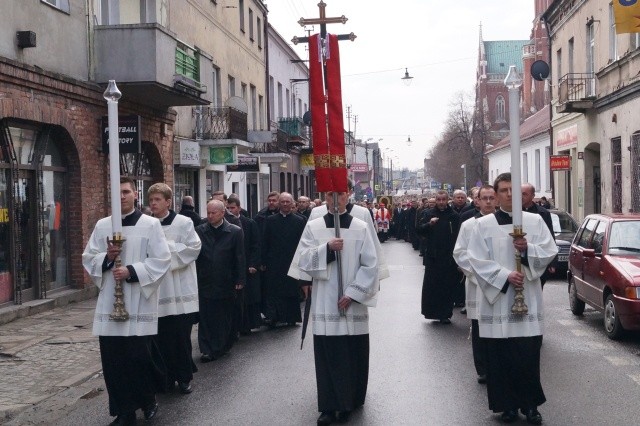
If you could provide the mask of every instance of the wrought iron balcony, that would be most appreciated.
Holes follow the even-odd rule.
[[[289,139],[289,135],[284,131],[278,128],[277,123],[271,121],[272,142],[268,143],[256,144],[255,147],[250,151],[253,153],[287,153],[290,151],[290,147],[288,143]]]
[[[571,73],[565,75],[559,80],[558,89],[558,105],[555,110],[559,113],[569,113],[576,112],[583,113],[592,108],[595,99],[596,89],[595,85],[596,79],[593,73]]]
[[[301,118],[297,117],[292,117],[288,118],[280,118],[278,121],[278,129],[286,133],[288,137],[288,142],[293,144],[300,145],[308,145],[309,137],[308,132],[308,128],[303,122]]]
[[[191,110],[194,121],[193,138],[197,140],[208,139],[214,140],[219,139],[238,139],[246,141],[248,138],[248,124],[247,113],[235,109],[230,107],[195,107]]]

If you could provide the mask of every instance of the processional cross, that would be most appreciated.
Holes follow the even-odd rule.
[[[348,191],[341,89],[338,40],[355,40],[355,34],[329,35],[326,29],[327,24],[340,23],[345,24],[348,20],[344,15],[340,17],[326,17],[326,4],[321,0],[319,4],[319,18],[308,19],[302,18],[297,22],[302,26],[320,24],[320,34],[314,34],[308,37],[295,37],[291,40],[294,44],[309,43],[309,82],[311,121],[313,132],[313,148],[317,190],[321,192],[333,192],[333,212],[335,234],[336,238],[340,238],[340,220],[338,206],[338,193]],[[339,250],[336,254],[336,264],[338,272],[338,284],[339,300],[344,294],[341,257]],[[307,297],[302,333],[302,341],[304,341],[310,308],[310,297]],[[340,310],[340,315],[345,316],[344,310]]]

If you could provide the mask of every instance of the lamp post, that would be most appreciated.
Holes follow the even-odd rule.
[[[118,102],[121,97],[121,93],[118,89],[115,80],[110,80],[103,96],[108,105],[109,153],[110,188],[111,202],[112,230],[113,238],[108,242],[121,247],[125,240],[122,235],[121,200],[120,197],[120,162],[119,143],[118,120]],[[122,280],[116,280],[114,291],[114,308],[109,318],[114,321],[128,321],[129,315],[125,308],[123,287]],[[115,268],[121,267],[121,259],[119,254],[115,260]]]
[[[522,84],[522,80],[516,69],[515,65],[511,65],[508,73],[504,81],[505,86],[508,88],[509,98],[509,119],[510,135],[512,202],[512,209],[513,231],[510,235],[515,239],[524,237],[522,222],[522,203],[521,180],[520,153],[520,113],[519,106],[520,88]],[[523,288],[515,288],[514,304],[511,309],[512,313],[521,315],[528,313],[528,308],[524,300]],[[516,268],[518,272],[522,272],[521,259],[521,252],[515,251]]]
[[[463,189],[466,193],[467,189],[467,171],[466,164],[462,164],[461,167],[462,168],[464,169],[464,182]]]

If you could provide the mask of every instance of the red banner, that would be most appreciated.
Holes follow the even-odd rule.
[[[317,34],[310,36],[309,45],[309,71],[310,101],[313,135],[313,144],[316,180],[316,187],[319,192],[348,192],[344,138],[344,130],[341,91],[340,66],[337,36],[327,34],[326,65],[322,64],[321,37]]]
[[[550,158],[550,171],[556,171],[571,170],[571,157],[568,155],[551,155]]]

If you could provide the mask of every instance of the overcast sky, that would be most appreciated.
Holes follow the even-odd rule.
[[[382,138],[381,146],[392,149],[401,167],[420,168],[426,153],[441,132],[449,105],[455,94],[461,91],[472,92],[475,82],[479,29],[481,22],[484,40],[529,40],[534,15],[534,0],[325,0],[327,17],[346,15],[347,24],[328,24],[328,32],[339,34],[354,32],[358,37],[354,42],[344,41],[340,42],[343,101],[344,106],[351,105],[352,113],[358,116],[356,137],[365,140],[372,137],[375,141]],[[301,18],[318,18],[318,0],[266,0],[269,22],[287,40],[306,34],[297,22]],[[401,80],[406,68],[413,79],[411,85],[406,87]],[[302,58],[306,59],[308,55],[301,44],[296,49]],[[413,143],[410,147],[405,142],[409,135]],[[345,117],[345,130],[349,126]],[[317,25],[313,32],[320,32]]]

